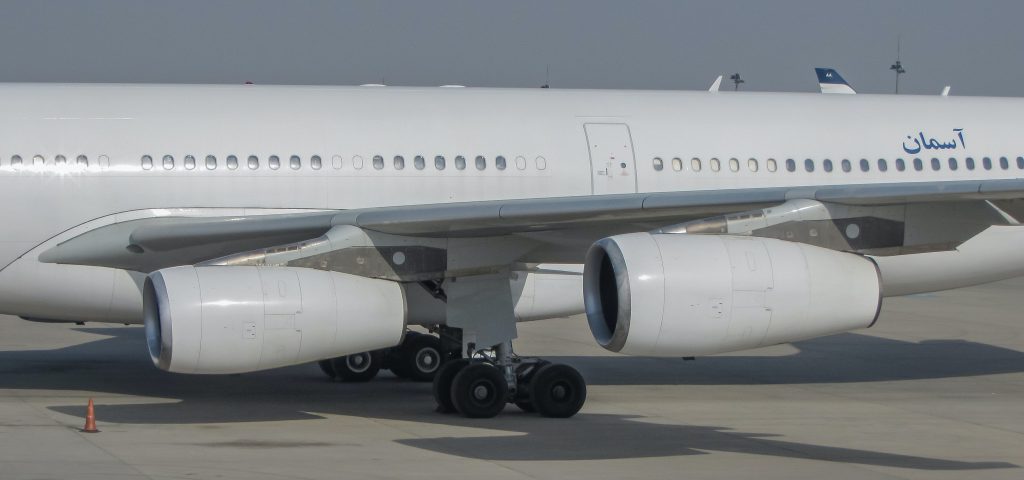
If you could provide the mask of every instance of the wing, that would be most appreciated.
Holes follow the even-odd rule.
[[[40,262],[100,266],[147,272],[172,266],[201,263],[231,255],[290,244],[299,249],[339,227],[352,227],[371,237],[362,239],[366,246],[381,246],[382,242],[415,243],[434,251],[471,247],[481,251],[515,242],[516,257],[502,259],[525,262],[579,262],[590,242],[607,235],[631,231],[650,230],[703,218],[765,208],[798,198],[851,206],[880,206],[1024,198],[1024,180],[989,180],[721,190],[571,197],[401,206],[310,213],[202,218],[182,217],[147,218],[106,225],[66,240],[40,254]],[[345,245],[314,243],[318,255]]]

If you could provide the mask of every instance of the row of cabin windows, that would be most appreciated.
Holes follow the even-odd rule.
[[[391,159],[391,168],[395,170],[404,170],[407,165],[405,157],[398,154]],[[476,156],[473,160],[472,164],[476,170],[482,171],[488,169],[489,161],[485,156]],[[493,161],[493,167],[497,170],[502,171],[508,169],[509,163],[505,156],[497,155]],[[159,162],[164,170],[174,169],[176,165],[174,155],[164,155]],[[412,158],[412,167],[419,171],[427,168],[427,161],[424,156],[418,155]],[[370,162],[375,170],[382,170],[386,168],[385,157],[375,154]],[[281,169],[282,161],[278,155],[267,156],[267,166],[273,170]],[[438,155],[433,158],[433,169],[438,170],[445,170],[447,166],[446,156]],[[301,170],[303,162],[301,157],[293,155],[288,158],[288,167],[293,170]],[[144,170],[153,170],[155,163],[154,157],[144,154],[141,158],[141,165]],[[254,171],[260,167],[260,157],[251,154],[246,160],[246,167]],[[218,158],[213,155],[207,155],[204,160],[205,169],[214,170],[218,168]],[[468,163],[466,157],[460,155],[455,157],[453,162],[455,170],[466,170]],[[185,170],[194,170],[197,165],[197,158],[192,155],[186,155],[183,160]],[[239,168],[239,157],[230,154],[226,159],[226,166],[230,171]],[[309,165],[314,170],[320,170],[323,166],[323,160],[319,155],[310,156]],[[536,169],[546,170],[547,160],[539,155],[535,160]],[[520,156],[515,159],[516,169],[525,170],[527,165],[526,159]],[[355,169],[363,169],[363,158],[355,155],[352,159],[352,164]],[[333,165],[335,169],[341,169],[343,160],[340,156],[334,156]]]
[[[12,155],[10,158],[12,168],[18,168],[26,164],[25,160],[19,155]],[[85,167],[89,167],[89,157],[85,155],[79,155],[72,161],[77,165]],[[63,155],[56,155],[54,159],[55,165],[67,165],[70,163],[67,157]],[[31,165],[45,165],[45,158],[41,155],[34,155],[31,160]]]
[[[850,173],[854,168],[851,160],[844,159],[835,163],[829,159],[825,159],[820,162],[822,170],[829,173],[837,169]],[[925,161],[920,158],[908,159],[898,158],[893,161],[896,171],[906,171],[909,162],[914,171],[925,171]],[[949,170],[956,171],[961,167],[958,158],[951,157],[944,161],[938,158],[930,158],[930,170],[937,171],[942,170],[944,163]],[[695,157],[690,160],[690,171],[701,172],[704,166],[703,160]],[[711,158],[707,163],[710,171],[717,172],[722,171],[722,162],[717,158]],[[818,161],[806,158],[803,162],[803,171],[813,172],[817,169]],[[758,172],[760,168],[759,159],[751,158],[746,161],[748,172]],[[736,158],[729,158],[728,163],[728,170],[734,172],[740,171],[742,163]],[[764,165],[767,172],[775,172],[779,169],[776,159],[768,158]],[[860,159],[857,165],[860,171],[869,172],[872,168],[872,162],[866,159]],[[661,157],[654,157],[653,162],[654,171],[663,171],[667,165]],[[994,160],[990,157],[983,157],[980,161],[983,170],[993,170]],[[878,171],[885,172],[889,170],[889,162],[885,159],[879,159],[874,163]],[[675,171],[682,171],[684,167],[683,161],[678,157],[671,159],[671,168]],[[1005,170],[1010,169],[1011,163],[1009,157],[999,157],[997,161],[1000,169]],[[972,157],[966,157],[962,163],[967,170],[976,170],[976,160]],[[793,159],[785,159],[785,171],[792,172],[797,171],[797,161]],[[1024,170],[1024,157],[1018,156],[1015,160],[1016,168]]]

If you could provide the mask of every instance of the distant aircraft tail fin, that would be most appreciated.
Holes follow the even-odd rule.
[[[835,69],[829,68],[814,68],[818,79],[821,92],[827,94],[856,94],[855,90],[845,81]]]

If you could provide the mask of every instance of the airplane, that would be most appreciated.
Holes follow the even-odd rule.
[[[36,321],[143,323],[150,360],[161,370],[193,374],[241,373],[311,362],[343,381],[368,381],[383,367],[412,380],[431,381],[438,410],[476,418],[497,416],[510,402],[546,417],[571,417],[585,405],[587,384],[574,368],[514,354],[517,323],[584,313],[597,345],[624,355],[694,358],[872,327],[886,297],[951,289],[1024,275],[1024,204],[1024,143],[1019,136],[1021,99],[965,97],[602,90],[235,85],[0,84],[0,312]],[[409,326],[425,326],[431,334],[410,332]]]
[[[823,68],[819,67],[814,69],[818,80],[821,93],[826,94],[856,94],[856,91],[850,86],[848,82],[844,80],[836,70],[831,68]]]

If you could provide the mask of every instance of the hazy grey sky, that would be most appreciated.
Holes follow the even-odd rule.
[[[749,90],[810,91],[817,89],[813,66],[835,66],[858,91],[891,93],[897,34],[903,36],[903,61],[908,71],[901,82],[901,92],[937,94],[945,84],[953,85],[953,94],[1024,96],[1024,25],[1024,2],[1017,0],[966,1],[940,0],[728,0],[706,1],[587,0],[427,1],[107,0],[0,0],[0,81],[148,82],[342,84],[385,83],[396,85],[466,84],[472,86],[528,87],[543,84],[546,64],[551,68],[550,81],[555,88],[705,89],[717,74],[741,73]]]

